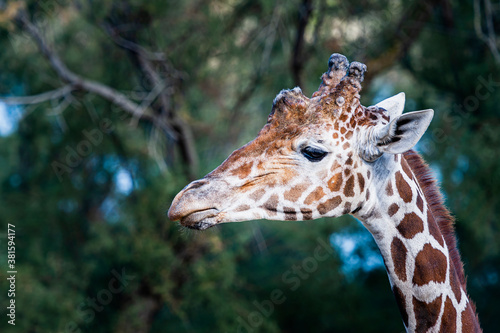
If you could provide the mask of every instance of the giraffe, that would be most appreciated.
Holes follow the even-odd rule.
[[[360,91],[366,66],[358,62],[349,63],[345,55],[333,54],[329,59],[328,68],[317,91],[308,99],[298,87],[290,90],[282,90],[276,97],[266,124],[255,139],[234,152],[218,167],[203,178],[187,185],[174,199],[168,213],[169,219],[189,228],[203,230],[220,223],[264,219],[289,221],[333,217],[349,214],[360,220],[373,236],[384,260],[391,288],[402,317],[403,324],[408,332],[482,332],[474,305],[467,294],[464,270],[456,244],[452,217],[444,206],[442,197],[428,166],[413,149],[433,119],[433,109],[403,113],[405,96],[403,92],[370,107],[360,105]]]

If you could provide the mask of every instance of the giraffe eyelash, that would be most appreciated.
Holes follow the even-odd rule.
[[[322,159],[329,153],[325,151],[315,147],[307,146],[301,149],[301,151],[302,155],[312,162],[318,162],[322,160]]]

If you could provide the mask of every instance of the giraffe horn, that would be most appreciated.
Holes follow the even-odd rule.
[[[339,71],[340,70],[345,74],[349,66],[349,63],[347,58],[343,55],[336,53],[335,53],[330,56],[328,63],[329,70]],[[339,82],[340,80],[342,78],[339,78]]]
[[[349,67],[349,72],[348,76],[353,78],[359,82],[361,83],[364,79],[364,74],[367,70],[367,66],[365,64],[358,62],[352,62]]]
[[[358,62],[352,62],[349,67],[348,74],[343,77],[339,85],[342,86],[342,91],[346,87],[352,87],[348,89],[350,91],[349,94],[355,94],[356,98],[359,99],[359,92],[362,88],[361,83],[364,79],[364,73],[366,72],[367,68],[365,64]]]
[[[349,63],[345,56],[337,53],[335,53],[330,56],[328,63],[328,71],[323,74],[321,78],[322,82],[319,87],[317,91],[311,96],[313,97],[329,94],[333,92],[344,76],[348,73]]]

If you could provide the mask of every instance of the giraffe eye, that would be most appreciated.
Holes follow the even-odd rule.
[[[318,162],[322,160],[327,154],[328,153],[320,149],[307,146],[301,150],[302,155],[312,162]]]

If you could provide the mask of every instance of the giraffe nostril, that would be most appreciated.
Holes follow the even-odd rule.
[[[193,181],[187,189],[186,187],[186,191],[195,189],[199,188],[208,183],[208,181],[203,179],[199,179],[201,180]]]

